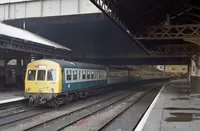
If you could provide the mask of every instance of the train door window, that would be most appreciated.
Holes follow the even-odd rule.
[[[90,71],[87,71],[87,79],[90,79]]]
[[[50,70],[48,70],[47,73],[47,81],[56,81],[56,70],[52,69]]]
[[[91,71],[91,79],[94,79],[94,71]]]
[[[77,80],[77,70],[73,70],[73,80]]]
[[[32,81],[34,81],[35,80],[36,70],[29,70],[28,72],[28,76],[27,80]]]
[[[66,80],[68,81],[72,80],[72,72],[71,74],[72,71],[71,70],[67,70],[66,75]]]
[[[44,81],[45,79],[46,70],[38,70],[37,79],[39,81]]]
[[[83,80],[86,79],[86,74],[85,73],[87,72],[83,71],[82,72],[82,78]]]

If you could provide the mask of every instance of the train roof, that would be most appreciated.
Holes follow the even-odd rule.
[[[52,61],[59,64],[63,69],[64,67],[71,68],[76,68],[91,69],[107,69],[106,66],[103,65],[93,64],[80,62],[70,61],[55,59],[40,59],[43,60],[47,60]]]

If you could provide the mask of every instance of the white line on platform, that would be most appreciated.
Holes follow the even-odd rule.
[[[15,98],[3,100],[1,100],[0,103],[1,104],[12,102],[23,100],[26,98],[23,97],[19,97]]]
[[[164,85],[157,95],[156,97],[153,101],[149,108],[146,112],[142,119],[141,120],[138,125],[135,129],[134,131],[142,131],[143,128],[151,112],[157,101],[157,100],[159,97],[161,93],[165,86],[166,85]]]

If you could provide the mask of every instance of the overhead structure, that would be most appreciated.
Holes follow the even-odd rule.
[[[32,55],[37,54],[39,54],[45,56],[51,56],[64,58],[67,57],[67,53],[68,53],[72,50],[68,48],[63,46],[44,38],[32,33],[31,32],[7,25],[3,23],[0,23],[0,48],[5,49],[13,50],[17,51],[26,52]]]
[[[157,54],[172,55],[183,55],[185,54],[190,55],[194,54],[194,50],[191,51],[191,47],[197,47],[193,44],[199,44],[199,39],[198,37],[200,33],[200,2],[197,0],[186,0],[188,1],[179,0],[175,1],[171,0],[164,0],[160,1],[154,0],[143,0],[139,1],[125,0],[90,0],[100,9],[111,19],[138,44],[146,51],[151,55]],[[165,45],[161,44],[157,43],[165,43]],[[175,48],[176,52],[171,48]],[[188,44],[192,44],[189,47]],[[156,42],[159,40],[160,42]]]

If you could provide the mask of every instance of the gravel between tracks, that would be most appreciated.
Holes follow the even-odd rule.
[[[50,120],[54,118],[62,115],[79,109],[90,105],[98,102],[102,100],[110,97],[116,95],[116,93],[119,94],[125,91],[114,91],[116,92],[107,93],[104,95],[102,95],[102,94],[95,97],[95,96],[88,99],[78,101],[67,105],[60,108],[58,109],[60,110],[54,110],[50,112],[42,114],[38,116],[33,117],[30,119],[22,121],[13,125],[11,125],[0,127],[0,130],[11,131],[21,131],[33,125],[38,125],[36,124],[44,123],[44,121]]]
[[[122,111],[128,107],[126,106],[128,106],[138,99],[145,91],[141,91],[137,93],[132,95],[128,98],[116,105],[112,106],[109,108],[103,111],[88,117],[89,118],[84,119],[85,123],[83,124],[75,124],[64,129],[64,131],[97,131],[104,125],[111,120]]]

